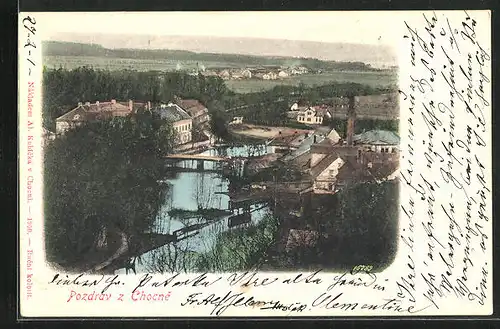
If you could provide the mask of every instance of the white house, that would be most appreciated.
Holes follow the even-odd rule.
[[[248,78],[252,78],[252,72],[248,69],[244,69],[243,71],[242,69],[241,75],[245,78],[250,79]]]
[[[314,124],[318,125],[322,124],[323,120],[323,116],[314,109],[315,108],[309,107],[304,110],[305,111],[300,111],[297,117],[297,122],[307,124]]]
[[[278,77],[283,78],[285,78],[289,76],[289,74],[285,71],[281,70],[283,71],[281,71],[278,73]]]
[[[234,117],[232,121],[231,120],[230,124],[242,124],[243,122],[243,117]]]
[[[344,165],[345,161],[336,154],[335,153],[328,155],[317,163],[311,169],[311,173],[313,177],[313,188],[314,192],[319,194],[324,193],[334,193],[336,189],[336,185],[337,177],[340,168]]]

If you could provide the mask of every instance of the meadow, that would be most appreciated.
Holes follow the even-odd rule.
[[[306,86],[311,86],[328,84],[334,82],[347,82],[364,84],[374,87],[385,87],[397,84],[397,75],[395,71],[330,71],[319,74],[308,74],[293,76],[276,80],[261,80],[257,79],[239,80],[229,80],[225,81],[228,88],[238,93],[248,93],[268,90],[278,85],[291,85],[298,86],[301,82]],[[150,71],[173,71],[179,68],[186,70],[192,70],[197,68],[197,61],[187,60],[180,61],[173,60],[121,58],[101,56],[44,56],[44,65],[49,68],[57,68],[61,67],[69,70],[84,66],[112,71],[121,70]],[[245,67],[244,63],[239,64],[230,62],[205,61],[203,64],[206,69],[223,68],[241,68]]]
[[[311,74],[299,75],[276,80],[259,80],[255,79],[245,80],[229,80],[225,82],[228,88],[239,93],[245,93],[256,92],[264,90],[268,90],[278,85],[292,85],[297,86],[301,83],[307,86],[322,85],[328,84],[334,82],[347,82],[365,84],[374,87],[385,87],[397,84],[397,74],[390,72],[373,72],[361,71],[357,72],[351,71],[336,71],[332,72],[327,72],[320,74]]]
[[[177,69],[179,64],[181,69],[186,70],[196,69],[197,65],[197,61],[187,60],[182,61],[163,59],[165,60],[151,59],[145,59],[123,58],[99,56],[44,56],[44,65],[49,68],[57,68],[61,67],[69,70],[84,66],[91,67],[95,69],[114,70],[122,70],[126,69],[140,71],[172,71]],[[215,68],[240,68],[239,64],[224,62],[202,62],[206,69]]]

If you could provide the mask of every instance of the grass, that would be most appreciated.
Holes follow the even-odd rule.
[[[368,72],[339,71],[335,72],[328,72],[320,74],[311,74],[294,76],[278,80],[230,80],[226,81],[226,85],[235,92],[242,93],[259,92],[257,91],[268,90],[279,85],[292,85],[297,86],[302,82],[307,86],[322,85],[334,82],[348,82],[364,84],[374,87],[384,87],[396,84],[397,82],[397,75],[391,72]]]
[[[397,76],[394,72],[386,71],[379,72],[373,71],[334,71],[320,74],[308,74],[290,77],[278,80],[259,80],[255,79],[245,80],[230,80],[226,81],[227,87],[235,92],[242,93],[248,93],[271,89],[278,85],[299,85],[302,81],[306,86],[321,85],[333,82],[349,82],[365,84],[375,87],[383,87],[397,84]],[[113,57],[71,56],[44,56],[44,65],[50,68],[57,68],[62,67],[68,69],[72,69],[83,66],[90,66],[96,69],[115,70],[120,70],[127,69],[139,71],[172,71],[176,69],[179,62],[183,69],[191,70],[196,68],[198,62],[188,60],[182,61],[165,59],[163,60],[120,58]],[[244,62],[239,65],[234,63],[213,61],[203,63],[207,69],[220,68],[241,68],[245,66]]]
[[[142,59],[107,57],[77,56],[44,56],[44,65],[50,68],[57,68],[62,67],[68,69],[72,69],[84,66],[91,66],[96,69],[114,70],[131,69],[138,71],[171,71],[176,69],[179,62],[182,68],[187,70],[196,69],[197,65],[197,62],[188,60],[183,61],[164,59],[165,60]],[[236,68],[241,67],[234,63],[217,62],[204,62],[203,64],[207,69],[224,67],[229,68]]]

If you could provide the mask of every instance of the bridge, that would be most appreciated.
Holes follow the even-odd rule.
[[[193,154],[171,154],[164,157],[168,159],[181,160],[200,160],[207,161],[220,162],[227,161],[231,159],[230,157],[213,156],[209,155]]]

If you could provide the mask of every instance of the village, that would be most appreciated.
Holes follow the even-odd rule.
[[[323,105],[306,106],[293,103],[287,112],[288,119],[307,125],[310,129],[297,129],[286,127],[271,127],[245,124],[243,116],[235,116],[227,124],[232,134],[249,137],[271,147],[271,152],[257,158],[249,159],[245,169],[254,174],[259,170],[269,167],[277,163],[296,166],[305,175],[298,185],[307,186],[300,193],[311,191],[315,193],[334,193],[347,184],[359,181],[392,179],[396,177],[399,164],[399,136],[392,131],[376,130],[354,134],[355,119],[397,119],[399,111],[395,93],[386,95],[339,97],[331,106]],[[200,101],[193,99],[182,99],[177,97],[171,102],[155,104],[130,100],[124,103],[114,100],[79,103],[75,108],[56,119],[56,133],[45,130],[45,140],[53,139],[69,130],[86,122],[114,117],[123,117],[142,109],[157,113],[161,118],[171,123],[176,133],[175,154],[193,154],[215,146],[224,142],[216,138],[210,130],[210,118],[209,111]],[[345,132],[338,132],[333,128],[322,125],[323,121],[330,118],[345,119],[347,123]]]
[[[228,143],[212,133],[210,124],[211,118],[209,109],[199,100],[175,98],[167,102],[104,100],[78,103],[75,108],[56,119],[56,133],[44,131],[44,144],[61,137],[71,130],[88,122],[116,117],[124,117],[142,110],[157,114],[161,119],[170,122],[175,132],[175,147],[172,154],[164,154],[165,164],[176,171],[219,172],[232,182],[226,192],[221,192],[229,197],[228,209],[199,208],[198,211],[179,210],[178,215],[188,218],[198,214],[211,218],[219,218],[229,215],[227,224],[229,228],[241,227],[251,222],[252,213],[261,208],[263,203],[277,202],[289,204],[285,216],[298,219],[303,215],[304,199],[311,196],[334,195],[350,186],[365,183],[378,183],[397,180],[399,169],[399,136],[391,130],[370,130],[355,134],[356,119],[398,119],[399,111],[396,93],[381,95],[339,97],[326,104],[316,104],[312,105],[294,102],[285,110],[289,121],[303,125],[304,129],[283,126],[277,127],[245,123],[245,116],[234,116],[225,124],[231,135],[242,137],[266,151],[255,154],[246,154],[238,156],[212,154],[206,153]],[[128,252],[118,253],[103,263],[96,264],[95,270],[111,271],[124,266],[135,266],[130,260],[165,244],[178,242],[198,234],[203,227],[210,225],[210,220],[203,223],[191,224],[168,234],[148,234],[136,239],[134,248],[130,248],[131,238],[117,236],[115,240],[127,241]],[[319,238],[319,233],[299,220],[295,225],[292,220],[280,228],[281,249],[288,253],[296,249],[311,247]],[[345,120],[345,131],[339,131],[322,123],[331,119]],[[112,242],[109,233],[101,232],[102,237],[99,243],[101,247],[121,245],[118,241]],[[278,178],[276,172],[281,170],[291,174]],[[209,167],[204,163],[213,163]]]
[[[200,74],[207,77],[218,77],[224,80],[243,80],[247,79],[268,80],[275,80],[310,73],[310,69],[304,66],[267,66],[240,68],[219,68],[207,69],[202,65],[198,64],[196,69],[190,70],[188,74],[195,75]],[[177,67],[177,71],[183,70],[180,64]],[[314,73],[322,73],[318,71]]]

